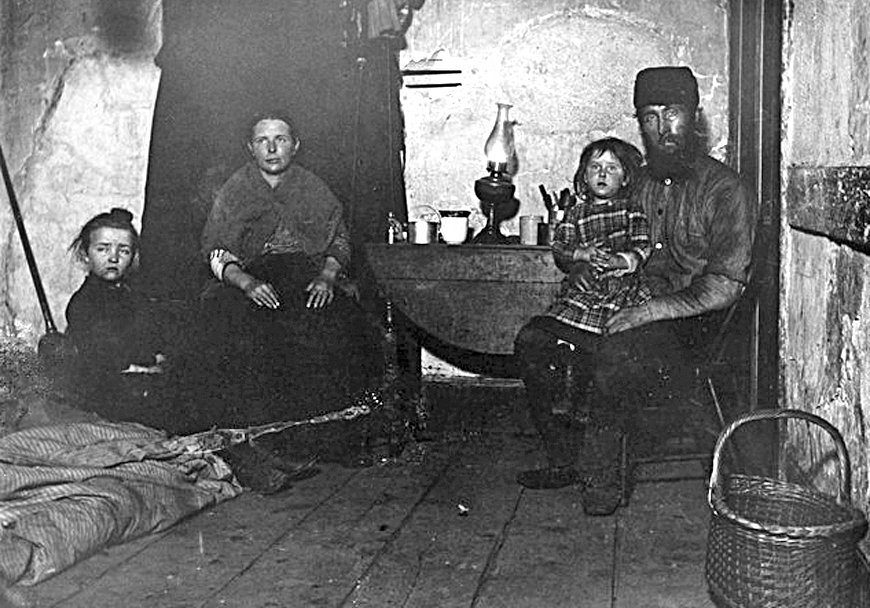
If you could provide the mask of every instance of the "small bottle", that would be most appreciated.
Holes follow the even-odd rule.
[[[389,212],[387,216],[387,243],[392,244],[400,242],[404,240],[403,228],[401,223],[395,216],[394,212]]]

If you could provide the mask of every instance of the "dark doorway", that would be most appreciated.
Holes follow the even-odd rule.
[[[782,3],[733,0],[729,4],[730,90],[730,161],[755,191],[760,208],[749,304],[742,311],[745,327],[751,328],[745,347],[732,356],[741,366],[746,363],[745,409],[774,408],[778,407],[779,361],[779,230],[781,206],[780,193],[781,172],[780,149],[782,10]],[[743,469],[760,474],[774,475],[778,460],[778,428],[776,423],[767,421],[753,426],[751,433],[738,437]]]

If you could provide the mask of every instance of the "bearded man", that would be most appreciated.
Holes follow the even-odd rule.
[[[531,489],[551,489],[582,483],[584,510],[591,515],[611,514],[622,500],[619,468],[620,436],[633,430],[634,414],[660,378],[658,374],[664,363],[670,370],[692,369],[693,349],[719,321],[719,316],[739,297],[748,278],[757,217],[756,199],[734,171],[706,154],[701,129],[698,86],[694,75],[688,67],[663,66],[644,69],[637,74],[633,100],[648,161],[632,195],[640,202],[648,218],[653,252],[643,269],[654,297],[641,306],[623,308],[608,320],[604,336],[578,330],[547,316],[534,317],[517,335],[514,350],[521,362],[530,411],[547,453],[547,467],[519,473],[518,483]],[[570,363],[577,387],[595,386],[587,406],[592,410],[587,420],[558,413],[560,370]],[[574,272],[579,276],[592,271],[581,260]]]

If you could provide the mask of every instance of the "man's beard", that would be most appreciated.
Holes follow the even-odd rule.
[[[645,147],[647,164],[651,174],[655,179],[660,180],[668,178],[679,180],[685,177],[691,173],[693,164],[699,154],[699,137],[693,132],[689,132],[672,152],[663,151],[659,145],[651,143],[647,135],[643,134],[643,142]]]

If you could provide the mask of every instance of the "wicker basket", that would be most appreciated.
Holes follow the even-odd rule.
[[[836,428],[820,417],[798,410],[760,410],[740,417],[723,430],[715,446],[708,498],[712,511],[706,562],[706,576],[711,595],[718,605],[730,608],[860,608],[867,577],[857,545],[867,532],[867,520],[861,511],[852,507],[850,496],[850,463],[844,442]],[[721,452],[728,438],[740,425],[759,420],[776,420],[788,418],[803,419],[819,426],[834,438],[842,481],[837,498],[786,481],[743,475],[729,475],[725,486],[720,485]]]

